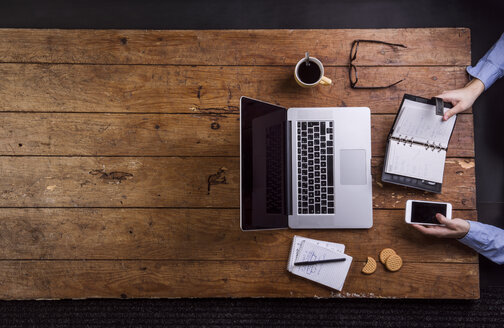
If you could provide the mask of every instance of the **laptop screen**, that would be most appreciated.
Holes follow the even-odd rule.
[[[288,217],[286,209],[287,198],[286,187],[287,182],[286,163],[286,126],[287,112],[285,108],[269,104],[248,98],[242,96],[240,109],[241,121],[241,175],[242,179],[241,192],[241,214],[242,220],[241,225],[243,230],[286,228],[288,224]]]

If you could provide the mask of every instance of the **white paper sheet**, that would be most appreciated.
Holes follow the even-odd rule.
[[[338,262],[322,263],[311,265],[293,266],[292,273],[340,291],[342,290],[344,283],[353,259],[351,256],[330,249],[314,243],[308,240],[303,240],[299,249],[295,260],[296,262],[307,261],[314,261],[342,257],[346,258],[346,261]]]
[[[412,140],[419,143],[432,145],[434,142],[436,146],[447,149],[452,131],[454,127],[456,115],[451,117],[448,121],[443,121],[441,116],[435,115],[435,106],[416,102],[406,99],[403,104],[403,106],[395,125],[392,137],[402,139]],[[449,109],[445,108],[445,112]]]
[[[437,149],[427,148],[423,146],[415,144],[406,144],[392,140],[390,140],[389,145],[385,171],[388,173],[394,174],[441,183],[443,179],[446,151]]]
[[[287,269],[290,272],[294,266],[294,262],[298,254],[299,249],[303,241],[309,241],[317,245],[325,247],[335,252],[344,253],[345,249],[345,245],[343,244],[317,240],[299,236],[295,235],[293,238]]]

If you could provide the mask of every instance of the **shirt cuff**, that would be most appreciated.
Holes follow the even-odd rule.
[[[486,90],[498,79],[501,77],[500,72],[498,67],[491,62],[487,60],[480,60],[476,66],[468,66],[466,70],[473,77],[477,78],[482,81]]]
[[[471,221],[467,220],[470,225],[470,229],[466,235],[458,240],[462,243],[469,247],[474,248],[480,249],[488,244],[488,235],[481,223],[475,221]]]

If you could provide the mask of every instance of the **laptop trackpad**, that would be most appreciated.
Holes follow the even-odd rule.
[[[366,177],[366,149],[341,149],[340,152],[340,181],[341,185],[363,185],[367,184]]]

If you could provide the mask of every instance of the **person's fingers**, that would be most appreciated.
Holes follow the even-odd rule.
[[[451,220],[449,220],[443,215],[439,213],[437,213],[436,216],[437,220],[442,224],[443,224],[448,228],[451,230],[453,230],[456,228],[454,224]]]
[[[436,214],[436,219],[440,222],[438,223],[445,224],[446,226],[446,222],[447,220],[445,216],[439,213]]]
[[[445,113],[443,117],[444,122],[454,115],[465,110],[462,105],[461,103],[456,103],[458,104],[446,112]]]
[[[424,226],[420,225],[418,225],[414,224],[413,227],[424,234],[429,235],[431,235],[431,230],[433,229],[430,229]]]
[[[440,94],[435,97],[440,98],[444,100],[442,101],[454,103],[455,106],[455,103],[453,102],[457,102],[461,99],[459,99],[454,91],[457,91],[456,90],[452,90],[448,91],[444,91]]]
[[[419,231],[426,235],[438,237],[442,237],[444,235],[445,231],[442,230],[444,229],[438,229],[443,227],[435,226],[425,226],[414,224],[413,226]]]
[[[412,226],[417,230],[426,235],[432,235],[433,230],[425,226],[415,224],[415,225]]]
[[[424,226],[416,224],[412,224],[413,227],[418,230],[422,232],[425,232],[423,231],[427,230],[429,229]]]

